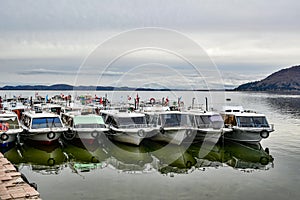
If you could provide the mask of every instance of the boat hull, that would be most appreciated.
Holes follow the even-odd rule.
[[[17,138],[17,135],[23,131],[22,129],[11,129],[5,132],[1,132],[0,135],[0,146],[6,146],[10,144],[15,142]]]
[[[58,128],[56,129],[34,129],[26,130],[21,136],[22,139],[27,140],[34,142],[46,144],[51,144],[55,142],[57,142],[61,135],[61,134],[67,130],[66,128],[62,128],[58,129]]]
[[[186,139],[189,134],[189,130],[187,129],[176,129],[172,128],[168,129],[169,128],[164,128],[164,131],[159,131],[158,134],[151,138],[151,140],[156,141],[166,142],[169,143],[179,145]]]
[[[140,145],[140,144],[144,138],[145,137],[141,137],[134,133],[128,133],[124,132],[122,133],[121,133],[113,135],[109,135],[109,138],[115,141],[131,144],[136,145]]]
[[[272,132],[272,130],[264,129],[255,129],[237,128],[232,128],[231,131],[227,131],[223,134],[225,139],[228,139],[234,141],[243,142],[254,143],[258,143],[263,139],[268,137],[270,132]]]
[[[222,129],[211,129],[207,128],[209,129],[202,129],[195,131],[195,136],[194,134],[193,142],[206,141],[208,141],[212,143],[217,143],[219,139],[222,135]]]
[[[148,138],[152,137],[157,134],[157,130],[150,128],[142,128],[124,129],[117,129],[113,127],[111,127],[111,129],[108,134],[108,137],[113,140],[120,142],[136,145],[140,145],[140,144],[144,138]]]
[[[63,132],[50,132],[46,133],[45,132],[41,133],[37,133],[29,135],[28,134],[25,138],[25,140],[30,140],[30,141],[44,144],[48,144],[49,145],[53,143],[57,142],[60,137],[62,133]]]
[[[94,129],[86,128],[81,128],[79,129],[71,129],[66,132],[63,133],[65,139],[67,140],[71,140],[75,139],[84,140],[93,141],[99,137],[100,136],[105,134],[109,129],[105,128]]]

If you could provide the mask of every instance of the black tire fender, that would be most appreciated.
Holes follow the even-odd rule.
[[[264,139],[269,137],[269,132],[265,130],[263,131],[261,131],[260,134],[261,137],[264,138]]]
[[[55,138],[56,136],[55,132],[54,132],[50,131],[52,132],[47,133],[47,138],[51,140]]]
[[[165,132],[164,128],[162,127],[161,126],[159,130],[161,134],[164,134]]]
[[[140,129],[140,131],[139,129],[137,133],[139,137],[145,137],[145,131],[143,129]]]
[[[49,158],[47,161],[48,166],[54,166],[55,164],[55,159],[53,158]]]
[[[91,131],[91,135],[93,138],[97,138],[99,134],[98,131],[93,131],[92,133]]]
[[[68,131],[66,132],[64,132],[63,135],[65,139],[70,140],[74,139],[74,138],[76,134],[75,132],[71,131],[70,132]]]
[[[0,137],[1,140],[3,141],[7,141],[9,139],[9,135],[5,133],[2,133]]]
[[[259,162],[261,163],[259,164],[266,165],[268,164],[270,160],[266,157],[261,157]]]

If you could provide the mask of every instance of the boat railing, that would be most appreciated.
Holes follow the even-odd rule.
[[[246,127],[261,128],[270,128],[270,125],[268,124],[261,124],[247,123],[239,123],[239,127]]]
[[[196,127],[198,128],[212,128],[212,125],[208,124],[201,124]]]
[[[11,129],[20,129],[21,127],[21,125],[9,124],[8,126],[6,125],[2,125],[0,122],[0,130],[1,132],[10,130]]]
[[[119,125],[118,128],[128,129],[137,128],[149,128],[154,127],[154,125],[144,124],[129,124],[127,125]]]
[[[104,128],[107,127],[103,124],[77,124],[73,127],[78,128]]]

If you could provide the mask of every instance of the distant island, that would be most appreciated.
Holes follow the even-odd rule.
[[[49,91],[69,91],[73,90],[84,91],[257,91],[266,92],[287,93],[291,93],[300,94],[300,65],[280,70],[272,74],[266,78],[262,80],[243,84],[233,89],[177,89],[163,88],[159,89],[153,88],[143,88],[125,87],[103,86],[74,86],[66,84],[56,84],[48,86],[46,85],[30,85],[8,86],[0,87],[0,90],[29,90],[40,91],[44,90]]]
[[[169,91],[172,89],[161,89],[143,88],[123,87],[103,86],[74,86],[66,84],[57,84],[48,86],[44,85],[26,85],[12,86],[8,86],[0,87],[0,90],[39,90],[39,91],[43,90],[56,91],[69,91],[73,90],[92,91],[115,91],[113,90],[122,91]]]
[[[280,70],[274,73],[262,80],[243,84],[234,89],[236,91],[262,91],[266,92],[287,93],[300,93],[300,65],[296,66]]]

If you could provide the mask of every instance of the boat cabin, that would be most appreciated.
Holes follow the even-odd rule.
[[[233,108],[228,108],[224,110],[226,112],[222,113],[222,118],[223,116],[225,126],[229,126],[246,127],[262,128],[266,128],[270,127],[264,114],[260,114],[252,111],[247,110],[243,110],[241,106]]]
[[[62,123],[59,116],[51,113],[36,112],[32,111],[31,112],[27,112],[23,113],[23,115],[21,119],[22,124],[29,129],[35,129],[48,128],[52,128],[63,127]]]
[[[105,128],[105,126],[104,121],[102,117],[94,114],[88,114],[84,115],[77,113],[62,113],[62,115],[61,117],[64,124],[69,127],[76,128]]]

